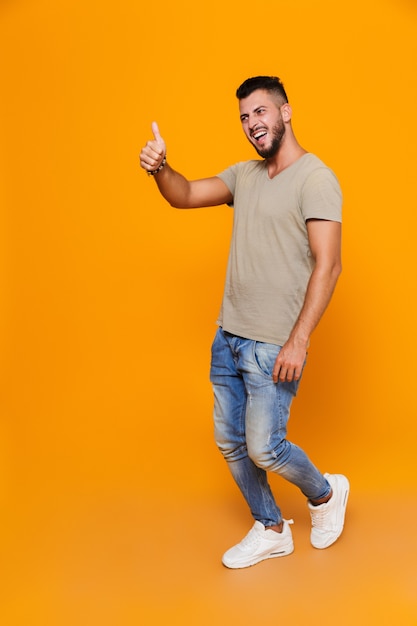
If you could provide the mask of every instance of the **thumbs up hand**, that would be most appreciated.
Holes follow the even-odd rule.
[[[142,149],[140,155],[140,166],[148,172],[154,172],[160,167],[166,155],[166,146],[165,142],[161,136],[157,123],[153,121],[152,126],[153,139],[147,142],[145,146]]]

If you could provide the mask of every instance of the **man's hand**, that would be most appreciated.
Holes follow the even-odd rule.
[[[155,180],[157,187],[164,198],[169,202],[172,207],[186,209],[191,208],[215,206],[229,203],[234,199],[227,185],[218,176],[190,181],[164,161],[166,157],[166,144],[160,134],[157,123],[153,121],[152,128],[154,139],[147,142],[140,154],[140,165],[145,171],[157,173]],[[163,166],[159,169],[163,162]]]
[[[152,130],[154,139],[147,142],[140,154],[140,166],[147,171],[153,171],[158,169],[166,155],[166,145],[160,134],[158,126],[156,122],[152,122]]]
[[[296,345],[293,340],[289,339],[284,345],[280,351],[276,359],[272,375],[273,380],[275,383],[288,381],[286,382],[296,381],[300,379],[306,357],[306,347],[302,344]]]

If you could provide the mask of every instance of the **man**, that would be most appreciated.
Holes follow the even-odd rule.
[[[250,509],[255,523],[244,539],[224,554],[222,563],[229,568],[244,568],[266,559],[290,554],[294,548],[289,522],[283,519],[267,481],[267,471],[273,471],[298,486],[307,499],[312,521],[311,542],[315,548],[326,548],[336,541],[343,529],[349,486],[347,478],[339,474],[322,474],[301,449],[286,439],[290,405],[299,385],[311,335],[328,305],[341,270],[341,193],[336,177],[317,157],[303,149],[296,139],[291,124],[292,110],[282,83],[277,77],[259,76],[246,80],[237,90],[241,123],[245,134],[262,159],[236,164],[214,177],[191,181],[172,169],[166,161],[166,147],[156,124],[152,125],[154,137],[141,151],[140,164],[154,178],[163,197],[175,208],[191,208],[228,204],[234,206],[234,224],[223,300],[212,350],[211,377],[215,400],[214,412],[216,441]]]

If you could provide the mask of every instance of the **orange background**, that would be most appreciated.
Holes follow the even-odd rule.
[[[200,7],[193,1],[161,2],[74,0],[1,0],[0,11],[1,98],[0,102],[1,306],[1,366],[0,479],[5,625],[118,624],[159,623],[150,606],[172,582],[148,578],[155,538],[136,545],[137,566],[127,570],[123,555],[135,553],[131,544],[111,544],[119,578],[135,580],[127,601],[111,576],[95,583],[112,561],[88,552],[92,536],[107,545],[112,532],[143,542],[142,523],[163,530],[177,524],[178,536],[169,538],[170,551],[183,536],[181,509],[209,516],[215,506],[222,525],[232,528],[237,513],[223,510],[222,505],[241,507],[240,498],[214,445],[211,420],[212,402],[208,379],[209,353],[222,291],[232,215],[226,206],[187,212],[173,210],[158,195],[154,182],[138,167],[138,154],[155,118],[166,141],[170,163],[191,178],[216,174],[229,164],[255,156],[241,131],[234,90],[247,76],[276,73],[283,79],[293,106],[294,129],[303,146],[318,155],[336,171],[344,192],[343,273],[331,305],[314,336],[303,383],[293,411],[290,437],[305,448],[323,471],[343,471],[350,477],[355,493],[384,498],[416,493],[415,300],[415,190],[417,5],[410,0],[375,0],[338,4],[329,0],[226,4],[217,0]],[[170,623],[204,625],[205,604],[194,597],[195,614],[174,603],[161,614]],[[277,481],[285,499],[299,496]],[[219,560],[221,549],[217,544],[205,558]],[[223,530],[212,525],[204,531],[209,537]],[[83,567],[83,583],[75,582],[77,567]],[[399,624],[417,624],[417,613]]]

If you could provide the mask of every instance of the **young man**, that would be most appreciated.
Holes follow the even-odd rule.
[[[328,305],[341,270],[341,192],[335,175],[317,157],[303,149],[294,135],[291,123],[292,110],[282,83],[277,77],[260,76],[247,79],[237,90],[241,122],[245,134],[262,159],[236,164],[214,177],[191,181],[172,169],[166,161],[166,147],[156,124],[152,125],[154,137],[141,151],[140,164],[154,178],[163,197],[175,208],[189,208],[234,204],[234,224],[223,300],[212,350],[211,377],[215,400],[214,412],[216,441],[250,509],[255,523],[244,539],[224,554],[222,563],[229,568],[244,568],[265,559],[290,554],[294,548],[289,522],[283,519],[268,484],[267,471],[275,472],[299,487],[307,499],[312,521],[311,544],[320,549],[330,546],[342,533],[349,487],[347,478],[339,474],[322,474],[301,449],[287,440],[286,435],[291,403],[299,385],[311,335]]]

